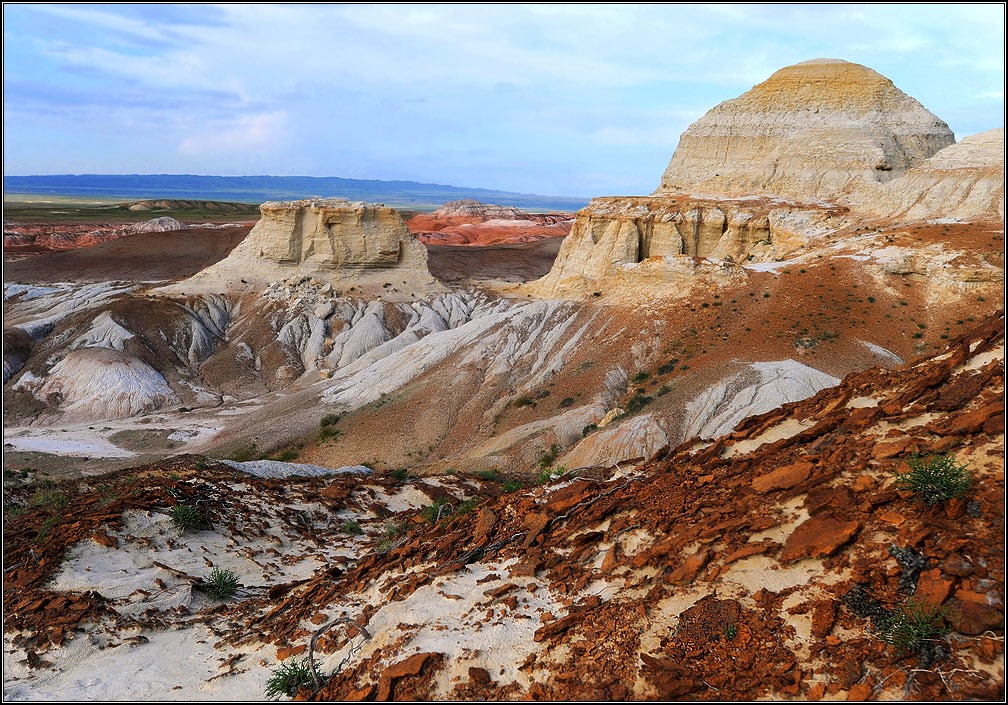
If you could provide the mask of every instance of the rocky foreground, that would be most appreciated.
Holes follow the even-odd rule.
[[[632,472],[614,466],[609,480],[551,475],[546,458],[541,484],[525,485],[491,473],[425,479],[371,475],[362,467],[333,476],[277,477],[298,467],[245,468],[191,455],[88,480],[61,483],[27,493],[9,490],[6,501],[21,507],[5,526],[5,696],[22,698],[125,697],[259,697],[278,665],[313,657],[320,678],[289,694],[316,699],[836,699],[998,699],[1003,693],[1004,537],[1004,317],[1000,314],[936,354],[895,370],[870,369],[808,399],[750,419],[714,443],[691,440]],[[950,454],[970,471],[973,485],[964,497],[929,505],[896,483],[915,455]],[[936,634],[919,653],[904,652],[881,639],[881,627],[910,597],[941,610]],[[240,582],[235,596],[221,600],[208,593],[212,568],[232,570]],[[197,507],[205,525],[184,530],[172,518],[180,505]]]
[[[4,293],[4,527],[5,697],[21,699],[307,697],[330,699],[996,699],[1004,693],[1004,129],[953,142],[946,125],[871,69],[838,60],[815,60],[781,70],[751,91],[712,110],[686,132],[655,195],[599,198],[577,214],[568,237],[502,244],[464,235],[481,227],[523,233],[532,217],[471,202],[448,204],[425,231],[450,244],[455,230],[471,247],[419,244],[397,212],[380,205],[321,199],[262,205],[260,221],[239,245],[244,228],[139,233],[82,249],[6,263]],[[943,494],[909,485],[937,466],[949,472]]]

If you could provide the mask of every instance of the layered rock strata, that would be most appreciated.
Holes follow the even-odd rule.
[[[702,264],[697,259],[723,260],[726,264],[778,259],[801,247],[810,237],[827,232],[841,222],[846,212],[844,208],[805,207],[774,199],[726,199],[717,201],[685,197],[598,197],[578,213],[570,234],[564,241],[551,271],[529,287],[544,295],[554,295],[566,290],[590,287],[600,282],[624,275],[630,278],[627,283],[646,282],[648,273],[665,280],[675,279],[677,275],[693,275]]]
[[[882,216],[908,220],[942,219],[965,220],[1004,220],[1004,201],[1005,152],[1004,127],[965,137],[961,142],[945,148],[898,179],[883,185],[867,185],[861,189],[858,199],[861,208]]]
[[[380,205],[332,199],[264,203],[261,207],[261,218],[244,241],[234,249],[227,258],[174,287],[182,290],[237,287],[243,284],[259,285],[296,276],[308,276],[340,286],[344,285],[379,293],[393,287],[406,292],[419,293],[441,289],[428,270],[426,249],[412,237],[396,210]]]
[[[837,200],[864,183],[883,183],[893,180],[956,140],[948,125],[904,93],[888,79],[865,66],[836,59],[816,59],[785,67],[741,96],[717,105],[684,132],[655,194],[686,193],[733,197],[770,194],[801,200]]]

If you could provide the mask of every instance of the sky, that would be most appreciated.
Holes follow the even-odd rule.
[[[684,129],[717,104],[740,95],[782,67],[813,58],[839,58],[872,67],[949,124],[958,138],[1004,125],[1005,4],[549,5],[344,5],[10,4],[3,7],[4,174],[9,175],[99,173],[337,176],[362,179],[407,180],[559,196],[646,194],[655,189]]]

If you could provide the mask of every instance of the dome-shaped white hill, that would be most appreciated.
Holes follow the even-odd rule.
[[[955,141],[949,126],[895,86],[893,82],[866,66],[835,59],[816,59],[780,69],[767,79],[742,95],[717,105],[684,132],[655,194],[686,193],[733,197],[770,194],[797,200],[836,200],[864,182],[884,183],[897,177]]]

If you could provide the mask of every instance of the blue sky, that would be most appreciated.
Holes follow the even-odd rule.
[[[4,174],[122,173],[267,174],[410,180],[554,195],[588,196],[648,193],[655,188],[683,130],[717,103],[737,96],[784,66],[817,57],[841,58],[874,68],[949,124],[958,138],[1004,125],[1005,5],[470,5],[194,5],[4,4]]]

